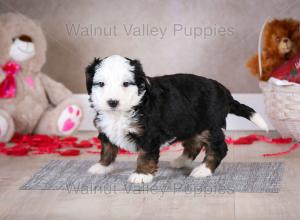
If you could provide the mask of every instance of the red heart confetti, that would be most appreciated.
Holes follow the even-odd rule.
[[[35,155],[54,154],[64,156],[77,156],[82,153],[95,154],[100,154],[102,147],[101,141],[96,137],[91,138],[87,140],[81,140],[79,141],[77,137],[70,136],[68,137],[62,137],[46,135],[42,134],[26,135],[15,134],[9,144],[0,142],[0,154],[11,156],[24,156]],[[233,146],[238,145],[249,145],[257,141],[278,145],[283,144],[287,144],[292,143],[292,138],[271,138],[261,135],[252,134],[242,137],[235,140],[230,137],[229,136],[226,140],[227,143]],[[287,150],[275,153],[263,154],[264,157],[279,156],[288,154],[300,147],[300,144],[295,144]],[[137,153],[132,153],[127,151],[123,149],[119,149],[119,154],[124,155],[134,155]],[[161,152],[165,152],[170,150],[170,149],[178,144],[178,142],[173,144],[162,149]]]

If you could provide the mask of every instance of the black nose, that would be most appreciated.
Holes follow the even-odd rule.
[[[285,42],[283,43],[287,43],[288,41],[288,39],[286,37],[283,41]]]
[[[119,102],[118,100],[113,100],[111,99],[107,101],[108,105],[112,108],[114,108],[118,106]]]

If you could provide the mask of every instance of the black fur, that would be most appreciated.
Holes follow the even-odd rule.
[[[253,109],[234,100],[229,91],[217,81],[190,74],[177,74],[151,78],[146,76],[139,61],[135,60],[131,60],[127,58],[135,68],[133,72],[135,77],[135,82],[138,87],[139,93],[145,92],[141,102],[138,106],[134,106],[135,116],[139,124],[142,128],[143,132],[138,134],[128,133],[128,137],[136,143],[141,149],[145,153],[145,157],[151,160],[158,161],[160,146],[164,143],[174,138],[179,141],[184,141],[202,133],[204,131],[209,131],[209,149],[215,156],[217,161],[215,165],[217,166],[225,156],[227,151],[227,146],[225,142],[225,137],[221,128],[226,128],[226,118],[229,112],[249,119],[255,111]],[[95,59],[94,63],[87,67],[87,89],[89,94],[91,93],[92,79],[95,70],[95,66],[101,62],[100,59]]]
[[[212,133],[221,131],[221,128],[225,126],[225,118],[231,109],[232,97],[227,89],[215,81],[202,77],[189,74],[176,74],[166,76],[151,78],[149,79],[151,87],[145,94],[143,101],[136,109],[139,114],[139,121],[142,125],[144,129],[143,135],[135,138],[138,146],[140,146],[147,152],[158,149],[161,144],[175,137],[177,140],[182,141],[201,133],[201,132],[208,129]]]
[[[250,119],[250,118],[253,114],[254,113],[256,112],[251,108],[250,107],[240,103],[237,101],[235,100],[234,99],[230,105],[231,109],[230,107],[230,113],[234,114],[238,116],[244,117],[245,118]]]
[[[93,62],[89,65],[87,66],[85,71],[86,75],[86,87],[89,95],[90,93],[91,95],[91,91],[93,83],[93,78],[95,73],[95,69],[99,64],[100,66],[100,64],[102,60],[99,58],[95,58]]]
[[[138,91],[140,95],[144,90],[147,90],[148,86],[149,86],[146,79],[147,79],[142,67],[142,66],[139,60],[132,60],[128,58],[125,58],[129,60],[131,66],[134,66],[134,70],[133,70],[135,82],[138,88]]]

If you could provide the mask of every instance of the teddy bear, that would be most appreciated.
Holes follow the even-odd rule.
[[[300,52],[300,22],[296,20],[292,19],[281,19],[283,20],[274,19],[266,24],[263,32],[262,43],[263,44],[262,49],[261,59],[262,67],[262,76],[259,72],[258,54],[257,54],[250,58],[246,64],[252,74],[258,77],[263,81],[267,81],[270,77],[272,71],[287,61]]]
[[[8,13],[0,15],[0,142],[6,142],[10,141],[14,133],[25,134],[30,134],[35,133],[62,136],[69,135],[77,129],[82,119],[82,108],[80,102],[73,98],[71,91],[67,89],[64,85],[52,79],[40,71],[46,60],[46,52],[47,46],[45,37],[41,28],[37,23],[22,14]]]

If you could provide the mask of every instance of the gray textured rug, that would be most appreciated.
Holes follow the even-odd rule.
[[[213,176],[199,179],[197,179],[187,176],[192,169],[174,169],[170,168],[168,162],[160,161],[160,168],[153,182],[145,185],[131,184],[126,181],[134,169],[136,164],[135,162],[116,162],[117,169],[111,174],[104,176],[91,175],[86,171],[96,162],[89,160],[54,160],[47,164],[39,171],[27,182],[19,189],[26,190],[68,190],[69,192],[84,193],[109,192],[111,193],[120,191],[129,192],[145,191],[154,193],[157,192],[175,192],[198,193],[231,193],[236,192],[265,193],[276,193],[280,191],[280,186],[283,170],[283,164],[280,162],[258,162],[246,163],[242,162],[236,163],[232,163],[226,162],[222,163]],[[200,164],[195,162],[195,166]]]

